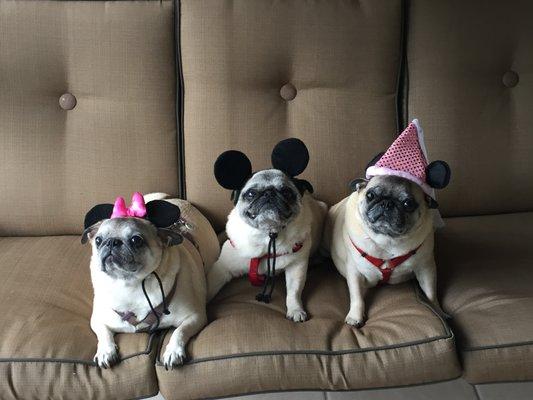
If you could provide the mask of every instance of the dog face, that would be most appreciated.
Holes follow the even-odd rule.
[[[258,172],[251,177],[242,189],[236,206],[240,216],[244,221],[254,228],[270,233],[277,233],[284,229],[299,213],[302,205],[302,196],[290,177],[281,171],[276,169],[269,169]]]
[[[428,217],[428,204],[425,194],[419,186],[403,178],[395,176],[375,176],[359,190],[359,198],[358,203],[360,216],[366,224],[373,232],[393,237],[398,237],[407,235],[422,223],[424,219]]]
[[[146,220],[138,218],[116,218],[105,220],[92,227],[87,237],[91,242],[94,260],[99,264],[101,271],[116,279],[126,280],[143,279],[159,266],[165,247],[181,241],[181,235],[168,229],[156,228],[153,224]]]

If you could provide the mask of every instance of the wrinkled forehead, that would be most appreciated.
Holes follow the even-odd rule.
[[[155,234],[155,228],[149,221],[138,218],[114,218],[103,221],[97,233],[104,236],[111,236],[109,235],[128,237],[137,234],[142,234],[146,235],[151,234]]]
[[[246,184],[245,187],[247,189],[249,188],[260,189],[268,187],[273,187],[280,188],[284,186],[290,185],[292,187],[293,185],[289,177],[281,171],[276,169],[267,169],[256,173],[252,176]]]
[[[410,195],[415,194],[417,185],[406,179],[396,176],[374,176],[369,182],[367,186],[367,190],[371,189],[377,194],[385,195],[402,196]]]

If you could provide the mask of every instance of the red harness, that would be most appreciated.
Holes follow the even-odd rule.
[[[264,259],[268,258],[268,253],[260,257],[255,257],[250,259],[249,266],[248,278],[250,282],[253,286],[262,286],[264,283],[266,278],[265,275],[259,273],[259,268],[260,264]],[[274,254],[270,256],[271,259],[290,254],[298,252],[303,246],[303,243],[297,243],[292,247],[292,252],[288,252],[279,254]],[[235,248],[234,242],[230,240],[230,244]]]
[[[386,260],[374,257],[369,255],[361,249],[355,244],[350,237],[350,240],[355,249],[360,253],[360,255],[381,271],[382,277],[379,283],[383,284],[388,282],[394,269],[414,255],[421,246],[420,244],[416,249],[411,251],[404,255],[392,258],[393,259]]]

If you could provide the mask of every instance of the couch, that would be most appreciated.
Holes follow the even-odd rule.
[[[0,1],[0,399],[138,399],[162,394],[166,400],[210,398],[272,392],[249,398],[324,399],[529,399],[533,397],[533,127],[533,26],[530,22],[533,5],[525,0],[496,1],[470,0],[292,0]],[[363,174],[364,166],[377,153],[385,149],[414,116],[422,121],[431,158],[447,160],[453,169],[452,183],[438,197],[447,226],[437,232],[436,252],[441,305],[453,318],[445,321],[428,305],[414,282],[374,289],[368,294],[368,324],[357,330],[343,323],[348,307],[347,286],[328,259],[311,268],[303,296],[311,320],[298,324],[285,320],[284,284],[277,285],[272,304],[256,303],[254,290],[245,279],[235,280],[221,291],[208,307],[209,323],[188,345],[189,358],[184,366],[168,372],[160,363],[160,351],[168,339],[168,332],[117,335],[121,361],[112,369],[100,370],[93,361],[97,341],[89,326],[93,295],[89,275],[89,248],[80,244],[83,216],[92,205],[139,192],[163,191],[189,200],[207,216],[217,231],[222,232],[231,203],[227,192],[216,184],[211,170],[218,153],[231,147],[247,152],[257,169],[268,166],[269,149],[282,138],[294,136],[305,140],[312,158],[304,177],[314,183],[316,196],[331,205],[348,194],[348,181]]]

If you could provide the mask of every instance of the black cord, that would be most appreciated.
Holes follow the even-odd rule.
[[[270,233],[267,254],[267,269],[265,279],[261,293],[256,295],[256,300],[261,302],[268,303],[272,300],[271,299],[275,284],[275,276],[276,272],[275,268],[276,260],[276,243],[277,233]],[[267,289],[270,284],[270,289],[267,295]]]
[[[156,318],[156,323],[155,327],[150,329],[151,332],[157,330],[160,324],[160,318],[151,301],[149,297],[145,288],[145,284],[146,278],[142,281],[141,287],[142,286],[143,293],[149,305],[150,309],[152,313]],[[162,283],[160,278],[155,271],[151,273],[156,277],[159,284],[159,286],[163,300],[162,302],[163,306],[163,313],[166,315],[170,314],[166,304],[166,300]]]

